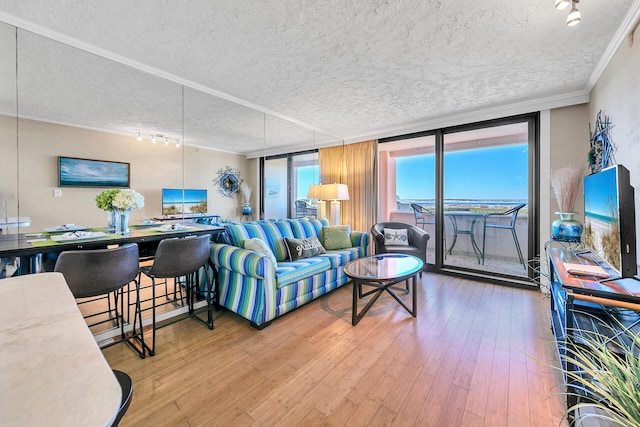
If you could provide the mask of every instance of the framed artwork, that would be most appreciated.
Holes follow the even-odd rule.
[[[99,187],[130,188],[130,164],[124,162],[106,161],[58,156],[58,187]]]
[[[218,172],[218,177],[214,181],[214,185],[217,185],[220,193],[225,197],[231,197],[238,191],[240,182],[239,172],[229,167],[222,168]]]

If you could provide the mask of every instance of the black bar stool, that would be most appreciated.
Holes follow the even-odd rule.
[[[207,287],[206,292],[208,319],[204,321],[197,316],[194,311],[194,297],[196,293],[196,287],[198,283],[197,274],[201,267],[206,266],[210,253],[210,235],[204,235],[192,237],[163,239],[159,244],[152,265],[140,267],[140,272],[151,279],[152,297],[152,325],[153,331],[150,355],[155,355],[156,316],[155,291],[156,279],[179,278],[184,276],[188,305],[188,311],[190,316],[204,323],[213,330],[212,281],[207,276]],[[140,275],[137,282],[141,281]]]
[[[62,273],[71,291],[75,298],[90,298],[117,292],[120,300],[120,311],[114,310],[121,329],[121,341],[127,342],[138,354],[141,358],[145,358],[145,349],[149,349],[144,342],[142,331],[136,333],[136,321],[142,322],[140,307],[139,286],[137,279],[139,268],[139,253],[137,244],[132,243],[112,249],[80,250],[65,251],[60,254],[55,264],[54,271]],[[133,331],[129,336],[125,334],[123,287],[135,281],[136,297]],[[138,341],[140,348],[135,345],[132,340]],[[84,317],[89,318],[96,314],[92,314]],[[117,341],[104,347],[118,343]]]

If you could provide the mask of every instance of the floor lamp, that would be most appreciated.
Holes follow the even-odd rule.
[[[330,221],[330,225],[340,225],[340,200],[349,200],[348,186],[345,184],[339,184],[335,183],[322,186],[322,199],[327,200],[332,200],[330,205],[331,209],[329,221]]]

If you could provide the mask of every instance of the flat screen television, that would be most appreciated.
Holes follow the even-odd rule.
[[[166,188],[162,190],[162,215],[184,215],[207,214],[207,189],[172,189]]]
[[[584,184],[585,242],[589,249],[605,262],[623,278],[632,277],[637,274],[636,259],[636,238],[635,215],[634,189],[630,184],[630,177],[628,169],[621,165],[615,165],[599,172],[585,177]]]

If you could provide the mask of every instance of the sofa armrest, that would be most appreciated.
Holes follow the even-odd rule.
[[[369,234],[364,232],[358,231],[351,231],[351,240],[353,247],[359,247],[359,257],[363,257],[367,255],[367,250],[369,239]]]
[[[249,250],[226,244],[211,243],[210,258],[215,266],[247,276],[260,279],[269,278],[275,279],[275,266],[268,256],[259,253],[255,251]]]

